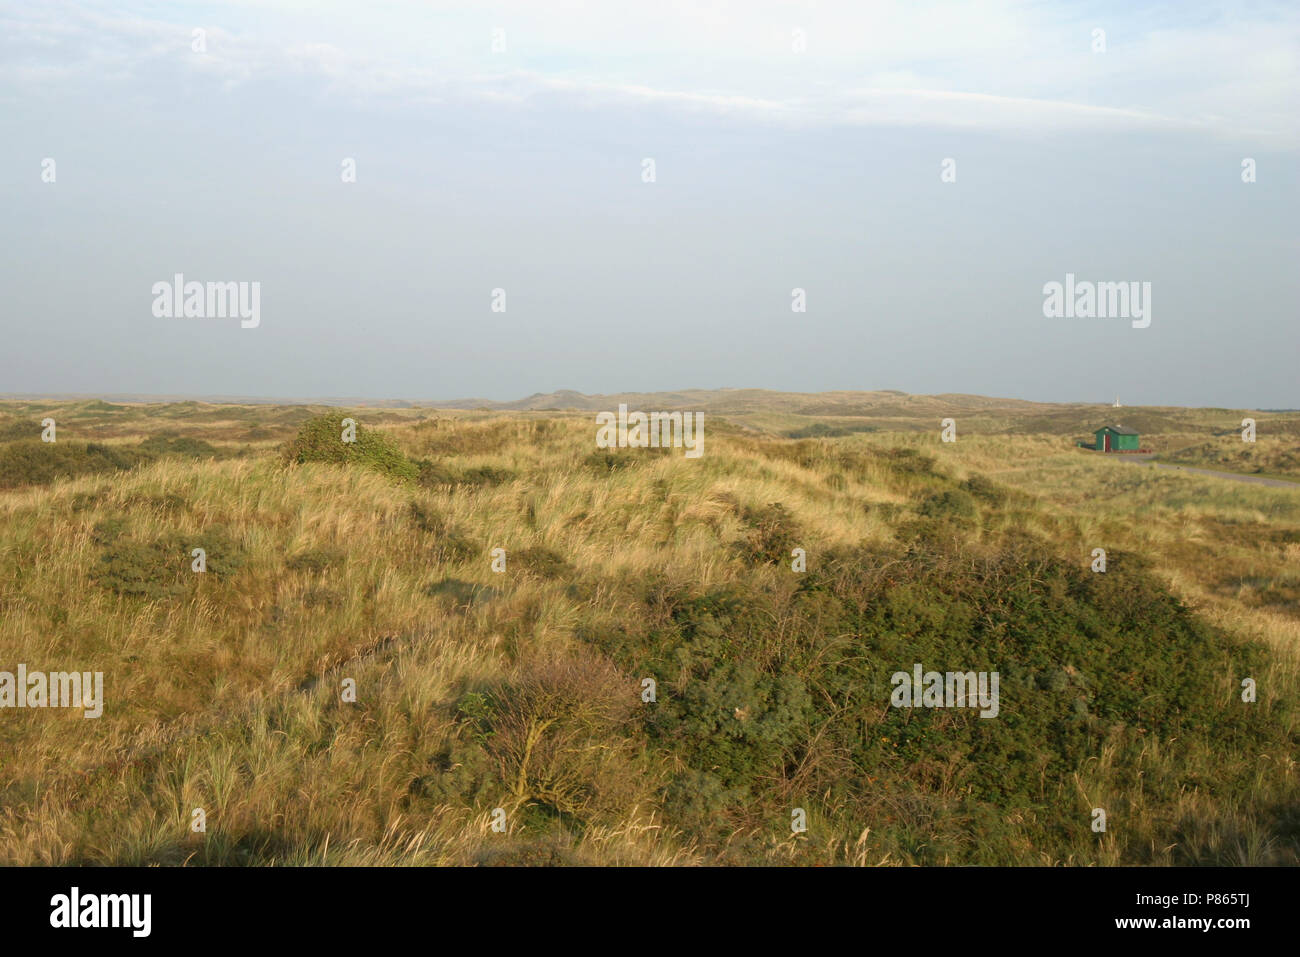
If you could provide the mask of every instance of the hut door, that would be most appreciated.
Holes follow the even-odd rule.
[[[1104,452],[1111,452],[1111,436],[1109,432],[1104,433]]]

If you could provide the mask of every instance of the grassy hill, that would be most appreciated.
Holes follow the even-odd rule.
[[[681,400],[706,411],[707,454],[695,461],[668,450],[597,451],[591,411],[453,410],[20,401],[0,405],[0,669],[103,670],[106,702],[101,719],[55,710],[0,710],[0,861],[7,863],[475,863],[1300,864],[1296,702],[1300,684],[1300,492],[1138,468],[1071,447],[1115,409],[867,392],[794,397],[726,390]],[[1002,703],[995,719],[968,710],[891,708],[891,675],[918,664],[935,671],[998,671]],[[1228,410],[1118,410],[1164,451],[1209,442],[1244,417]],[[1261,440],[1294,449],[1298,415],[1257,413]],[[323,441],[351,414],[365,439],[343,455]],[[958,442],[938,441],[938,418],[957,418]],[[58,443],[39,442],[41,418],[58,420]],[[632,408],[672,408],[654,396],[631,398]],[[207,572],[191,572],[192,548],[206,549]],[[1089,570],[1097,547],[1109,555],[1104,575]],[[1242,679],[1256,681],[1258,701],[1241,701]],[[791,833],[793,810],[806,812],[808,831]],[[1093,808],[1106,810],[1106,832],[1092,831]],[[792,550],[806,551],[806,571],[792,570]],[[788,438],[820,424],[826,438]],[[189,827],[201,806],[207,832]]]

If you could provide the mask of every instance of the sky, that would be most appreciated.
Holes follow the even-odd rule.
[[[0,392],[507,400],[565,388],[591,393],[730,387],[968,393],[1041,400],[1261,408],[1300,408],[1300,5],[1289,3],[842,2],[426,2],[298,0],[97,3],[0,2]],[[1148,319],[1045,316],[1046,285],[1131,282],[1150,290]],[[257,283],[258,317],[169,315],[157,292],[178,274],[193,283]]]

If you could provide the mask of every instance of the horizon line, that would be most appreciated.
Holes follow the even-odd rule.
[[[496,400],[478,397],[427,399],[363,396],[287,396],[181,393],[86,392],[0,393],[0,401],[58,401],[97,400],[139,405],[193,402],[216,405],[354,405],[399,404],[414,408],[450,408],[466,411],[511,405],[537,398],[567,394],[585,398],[629,396],[634,395],[649,396],[696,392],[755,392],[801,396],[849,394],[891,393],[908,397],[936,398],[944,396],[959,396],[1038,405],[1097,405],[1114,409],[1112,402],[1101,400],[1042,400],[959,392],[937,393],[912,393],[896,389],[830,389],[812,392],[747,386],[743,387],[691,387],[672,389],[635,390],[606,393],[586,393],[571,389],[558,389],[548,393],[538,392],[512,399]],[[1209,405],[1154,404],[1119,405],[1123,409],[1232,409],[1225,406]],[[1238,410],[1277,413],[1300,412],[1300,408],[1274,408],[1239,406]],[[570,407],[574,412],[588,410]],[[516,411],[547,411],[536,409]]]

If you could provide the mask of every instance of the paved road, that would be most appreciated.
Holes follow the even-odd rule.
[[[1150,464],[1158,468],[1176,470],[1219,478],[1227,479],[1274,487],[1300,489],[1300,483],[1260,476],[1211,470],[1194,467],[1172,465],[1150,461],[1151,457],[1146,455],[1129,457],[1127,455],[1121,460],[1133,462],[1137,464]]]

